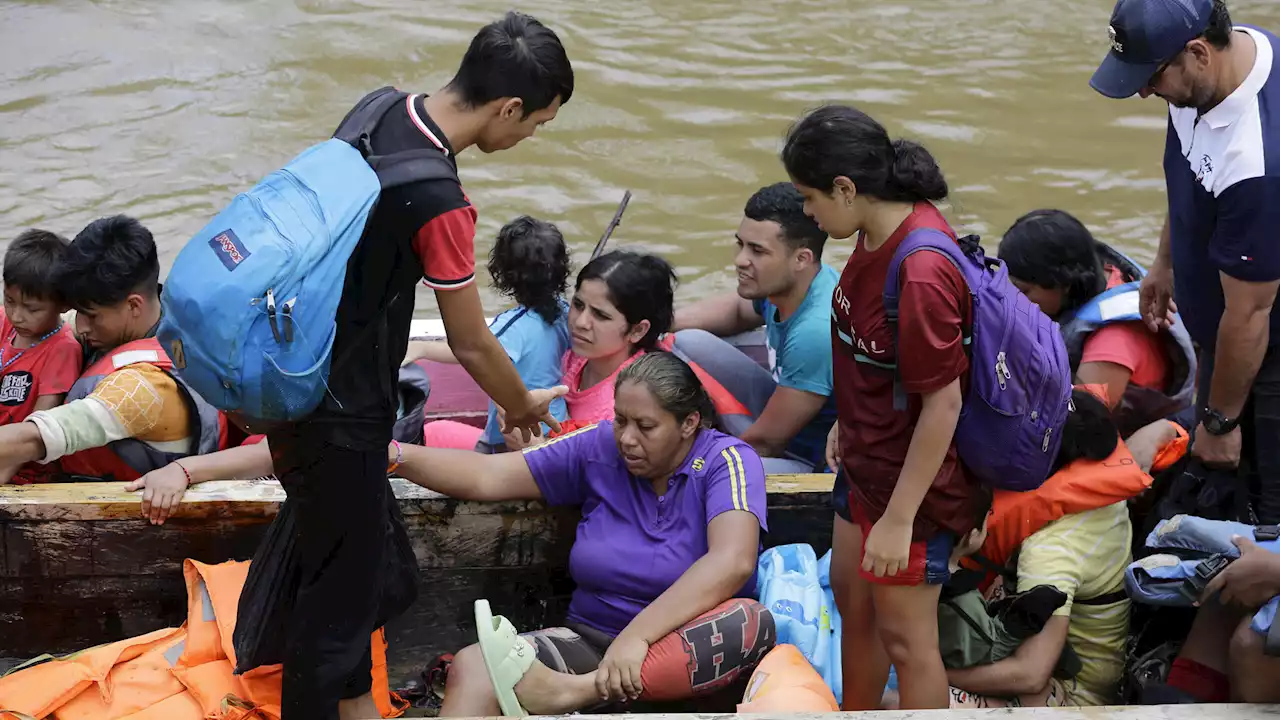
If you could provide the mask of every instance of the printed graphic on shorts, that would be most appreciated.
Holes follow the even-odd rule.
[[[28,399],[34,384],[32,372],[18,371],[4,375],[0,380],[0,405],[9,406],[16,406],[21,405]]]
[[[701,694],[713,688],[733,683],[745,668],[752,668],[764,654],[774,646],[775,629],[772,617],[764,607],[754,603],[738,602],[728,611],[707,618],[700,623],[688,627],[681,632],[689,659],[691,686],[695,693]]]
[[[246,259],[251,255],[233,230],[228,229],[209,239],[209,245],[227,269],[233,271]]]

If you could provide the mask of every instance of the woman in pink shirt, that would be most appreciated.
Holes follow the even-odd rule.
[[[578,273],[568,317],[571,346],[563,358],[563,383],[570,389],[565,398],[569,419],[562,423],[562,432],[612,418],[614,410],[613,382],[618,372],[644,353],[655,349],[660,336],[670,329],[674,315],[675,272],[667,261],[658,256],[616,249],[593,260]],[[507,448],[517,450],[545,440],[535,437],[528,443],[516,432],[505,435]]]

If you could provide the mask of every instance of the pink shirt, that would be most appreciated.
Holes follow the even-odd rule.
[[[1114,324],[1098,329],[1085,341],[1080,365],[1091,362],[1110,362],[1125,368],[1131,373],[1130,383],[1137,386],[1161,391],[1165,390],[1168,383],[1169,361],[1160,337],[1149,330],[1141,321]],[[1124,283],[1124,277],[1118,269],[1108,266],[1108,289]]]
[[[563,383],[571,389],[564,398],[570,418],[577,423],[593,423],[614,419],[614,386],[618,373],[642,355],[644,351],[638,351],[625,361],[607,378],[586,389],[579,389],[584,368],[588,360],[568,350],[562,359],[563,371]]]

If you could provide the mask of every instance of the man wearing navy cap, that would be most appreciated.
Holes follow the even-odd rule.
[[[1109,98],[1156,95],[1169,103],[1169,122],[1164,161],[1169,210],[1155,262],[1141,289],[1143,315],[1155,327],[1175,296],[1178,309],[1201,353],[1198,403],[1199,419],[1192,452],[1207,464],[1240,468],[1252,481],[1255,511],[1263,523],[1280,523],[1280,330],[1271,312],[1280,281],[1280,67],[1280,42],[1275,35],[1253,27],[1233,27],[1223,0],[1119,0],[1107,28],[1111,49],[1091,80],[1092,87]]]
[[[1278,37],[1254,27],[1233,27],[1223,0],[1118,0],[1108,27],[1111,50],[1091,80],[1092,87],[1107,97],[1158,96],[1170,104],[1164,161],[1169,209],[1155,262],[1141,286],[1142,315],[1155,328],[1166,316],[1172,298],[1200,350],[1199,419],[1192,450],[1205,464],[1239,468],[1254,493],[1254,509],[1261,523],[1280,523],[1280,333],[1271,314],[1280,281],[1280,50]],[[1280,701],[1280,660],[1264,655],[1266,640],[1248,627],[1257,604],[1280,592],[1280,556],[1249,547],[1208,594],[1165,684],[1145,688],[1143,703],[1243,701],[1263,704]],[[1232,606],[1209,600],[1219,589]]]

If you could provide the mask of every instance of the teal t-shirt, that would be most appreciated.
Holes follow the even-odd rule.
[[[794,437],[788,447],[790,453],[813,462],[816,469],[825,467],[825,444],[830,429],[837,418],[833,388],[832,354],[830,320],[832,296],[839,280],[839,272],[824,264],[814,278],[802,303],[789,318],[780,320],[775,306],[766,299],[754,301],[755,310],[765,319],[767,346],[771,371],[778,385],[824,396],[828,398],[816,417]]]

